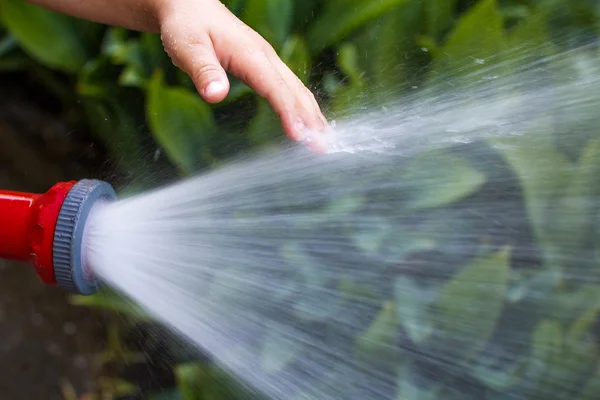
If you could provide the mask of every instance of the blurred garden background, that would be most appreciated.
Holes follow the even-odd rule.
[[[209,105],[198,96],[189,77],[172,65],[157,34],[140,33],[73,19],[18,0],[0,0],[0,188],[43,192],[57,181],[88,177],[108,180],[123,194],[132,194],[214,167],[236,155],[286,140],[277,118],[267,102],[233,77],[230,96],[221,104]],[[552,45],[557,51],[578,41],[594,42],[600,32],[600,3],[596,0],[226,0],[226,6],[269,41],[284,60],[314,92],[327,117],[334,120],[368,107],[377,107],[380,102],[424,87],[433,72],[459,70],[476,58],[484,60],[512,47]],[[188,400],[236,398],[211,379],[218,374],[209,360],[193,358],[173,344],[173,338],[136,313],[125,301],[107,292],[87,298],[72,297],[39,283],[32,269],[18,265],[1,264],[0,331],[4,339],[0,353],[0,391],[5,399],[63,399],[72,400],[129,399],[181,399]],[[599,387],[586,387],[585,379],[599,367],[592,362],[574,378],[581,379],[581,400]],[[574,316],[585,314],[591,305],[589,296],[572,307]],[[587,146],[573,147],[569,156],[577,160]],[[569,32],[569,43],[564,43],[564,32]]]

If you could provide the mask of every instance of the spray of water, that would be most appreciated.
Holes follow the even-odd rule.
[[[583,48],[533,62],[525,53],[512,57],[511,68],[501,64],[459,76],[445,77],[429,89],[338,122],[330,135],[331,153],[317,156],[301,146],[288,146],[241,159],[207,173],[97,209],[88,226],[88,260],[102,279],[138,303],[186,340],[206,352],[255,392],[273,399],[585,399],[598,387],[596,317],[600,304],[598,253],[600,145],[600,60],[592,49]]]

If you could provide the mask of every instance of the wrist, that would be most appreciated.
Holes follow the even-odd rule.
[[[148,0],[149,6],[149,12],[154,22],[157,32],[161,32],[162,27],[169,16],[174,14],[175,8],[174,3],[178,0]]]

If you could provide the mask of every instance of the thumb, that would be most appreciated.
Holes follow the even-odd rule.
[[[186,41],[184,46],[174,38],[172,42],[164,39],[172,36],[163,34],[163,41],[166,50],[175,65],[180,68],[190,76],[197,90],[204,99],[210,103],[217,103],[223,101],[229,92],[229,82],[225,71],[221,65],[215,53],[212,41],[208,35],[196,40],[192,43]]]

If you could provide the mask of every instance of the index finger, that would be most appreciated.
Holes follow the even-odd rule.
[[[326,120],[311,92],[281,60],[271,46],[255,32],[239,21],[236,25],[238,29],[228,31],[226,27],[216,27],[216,32],[211,32],[211,36],[217,56],[222,66],[240,79],[268,101],[281,120],[284,130],[288,136],[297,141],[305,141],[309,135],[311,140],[307,144],[316,151],[323,152],[324,143],[318,133],[326,129]],[[244,30],[243,34],[238,34],[239,29]]]

